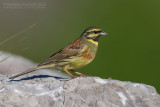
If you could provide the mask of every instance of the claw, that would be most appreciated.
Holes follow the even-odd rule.
[[[72,79],[77,78],[81,76],[72,76],[71,80]]]

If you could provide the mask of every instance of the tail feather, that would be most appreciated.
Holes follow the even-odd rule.
[[[36,67],[34,67],[36,68],[32,68],[20,73],[13,76],[9,77],[9,79],[14,79],[22,75],[35,71],[42,68]]]

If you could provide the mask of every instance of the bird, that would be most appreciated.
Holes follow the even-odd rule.
[[[101,36],[103,35],[107,35],[108,34],[101,29],[101,28],[94,26],[93,27],[89,27],[86,29],[84,31],[79,38],[69,44],[52,55],[42,63],[41,63],[35,67],[29,69],[25,71],[15,75],[12,76],[8,79],[14,79],[20,76],[37,70],[42,69],[54,69],[62,71],[64,71],[73,78],[85,76],[88,76],[74,70],[77,69],[78,69],[92,62],[96,55],[98,47],[98,42]],[[75,76],[70,72],[73,72],[80,76]]]

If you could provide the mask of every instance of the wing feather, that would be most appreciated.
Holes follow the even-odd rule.
[[[70,59],[75,56],[79,56],[81,53],[81,49],[84,47],[85,43],[83,40],[78,39],[76,40],[62,49],[50,56],[47,60],[40,64],[38,65],[45,65],[51,63],[52,63],[67,62],[68,60],[69,59]]]

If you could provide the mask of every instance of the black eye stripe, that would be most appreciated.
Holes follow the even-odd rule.
[[[102,32],[100,31],[90,31],[92,32],[87,32],[91,34],[96,33],[96,34]]]

